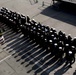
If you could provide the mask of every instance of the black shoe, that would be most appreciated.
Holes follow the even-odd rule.
[[[70,66],[69,64],[69,68],[72,68],[71,64]]]

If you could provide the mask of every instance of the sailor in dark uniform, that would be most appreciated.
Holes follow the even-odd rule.
[[[58,52],[58,56],[60,59],[60,63],[61,63],[63,59],[64,53],[63,47],[57,47],[59,48]]]
[[[51,52],[52,54],[54,46],[54,42],[51,40],[49,40],[47,50],[47,52]]]
[[[69,64],[69,67],[73,67],[71,66],[75,61],[75,47],[73,46],[71,46],[70,49],[69,48],[66,52],[66,57],[65,55],[66,59],[66,64]]]
[[[71,46],[71,49],[73,53],[72,56],[72,65],[75,61],[75,56],[76,50],[75,46]]]
[[[67,40],[70,46],[72,45],[72,38],[70,33],[68,36],[68,40]]]
[[[72,41],[72,45],[76,47],[76,37],[74,37],[74,39]]]
[[[73,52],[69,50],[66,54],[66,64],[69,64],[69,67],[73,67],[71,66],[72,64],[72,58]]]
[[[29,15],[27,15],[26,18],[26,22],[29,23],[31,22]]]

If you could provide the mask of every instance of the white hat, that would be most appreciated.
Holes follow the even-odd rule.
[[[50,35],[53,36],[55,35]]]
[[[69,46],[69,44],[64,44],[67,46]]]
[[[52,42],[52,40],[49,40],[49,42]]]
[[[49,31],[52,32],[54,31]]]
[[[57,46],[59,44],[56,43],[53,45]]]
[[[54,27],[53,30],[56,30]]]
[[[72,54],[72,51],[69,51],[70,54]]]
[[[62,49],[62,47],[59,47],[59,49]]]

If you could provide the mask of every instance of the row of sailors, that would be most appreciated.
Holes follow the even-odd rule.
[[[27,23],[31,20],[30,19],[28,15],[26,17],[23,15],[19,13],[9,10],[7,9],[9,8],[4,8],[3,6],[0,10],[0,16],[2,21],[6,23],[9,27],[13,28],[13,30],[17,31],[17,28],[20,28],[20,25],[23,24]],[[32,21],[34,22],[33,19]],[[9,24],[12,23],[11,25]]]
[[[0,10],[0,17],[4,19],[1,19],[6,23],[7,23],[11,22],[15,24],[6,24],[10,26],[9,27],[13,28],[13,30],[18,31],[18,28],[22,30],[21,31],[25,36],[29,36],[30,38],[34,40],[38,43],[44,48],[46,49],[46,52],[50,52],[54,53],[55,51],[56,55],[60,55],[61,60],[64,55],[64,53],[66,58],[67,62],[65,63],[70,62],[70,67],[72,63],[72,60],[74,64],[75,60],[76,46],[76,38],[72,39],[71,35],[66,36],[65,32],[59,31],[58,34],[55,28],[51,28],[50,30],[49,26],[45,26],[40,24],[33,20],[30,20],[29,16],[26,16],[26,17],[21,14],[14,12],[10,11],[6,8],[2,7]]]
[[[41,25],[40,23],[32,25],[30,23],[28,24],[21,25],[21,29],[22,33],[26,36],[28,35],[30,38],[34,40],[38,43],[44,48],[45,48],[47,53],[49,52],[54,53],[56,54],[54,55],[58,55],[62,61],[64,54],[65,56],[66,60],[67,61],[65,62],[70,64],[70,68],[71,66],[75,61],[76,46],[76,38],[72,39],[71,35],[69,34],[70,35],[66,36],[65,32],[59,31],[57,34],[57,30],[56,32],[55,28],[51,28],[51,29],[47,26]]]
[[[38,39],[36,40],[39,42],[43,42],[41,41],[45,42],[43,41],[48,42],[51,40],[53,40],[54,43],[59,43],[57,42],[62,41],[63,46],[65,44],[69,44],[69,46],[73,46],[72,45],[76,47],[76,36],[73,40],[70,33],[67,37],[65,33],[66,32],[59,31],[57,34],[57,30],[56,32],[55,28],[51,28],[51,29],[47,26],[42,25],[39,23],[34,25],[28,24],[21,25],[21,28],[22,32],[24,35],[28,35],[32,38]]]

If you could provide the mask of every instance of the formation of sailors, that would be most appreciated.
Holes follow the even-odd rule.
[[[74,40],[71,36],[71,35],[70,33],[67,37],[65,33],[66,32],[59,31],[58,33],[55,28],[49,28],[49,26],[45,26],[40,23],[36,22],[33,18],[32,20],[28,17],[30,16],[25,16],[16,12],[14,12],[10,10],[10,11],[6,8],[2,7],[0,10],[0,15],[1,21],[5,22],[6,24],[16,32],[18,32],[20,29],[23,35],[24,33],[24,36],[28,36],[33,40],[34,40],[38,43],[44,48],[45,48],[47,53],[51,52],[52,53],[50,54],[55,53],[55,56],[57,56],[62,60],[65,56],[66,60],[66,64],[71,64],[68,66],[72,67],[71,66],[75,61],[76,45],[76,37],[74,37]]]

